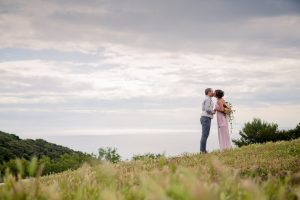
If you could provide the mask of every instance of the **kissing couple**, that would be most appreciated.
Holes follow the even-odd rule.
[[[205,88],[205,93],[206,97],[202,104],[202,112],[200,120],[202,127],[202,135],[200,143],[200,152],[203,153],[207,153],[206,147],[207,139],[209,135],[211,126],[211,119],[212,121],[214,115],[217,114],[218,135],[220,150],[223,151],[227,149],[231,148],[231,144],[229,132],[229,126],[228,122],[227,115],[228,114],[232,112],[230,106],[226,104],[225,100],[223,98],[225,93],[221,90],[217,90],[213,91],[211,88],[207,88],[206,90]],[[218,100],[214,106],[213,100],[212,102],[212,97],[214,97]]]

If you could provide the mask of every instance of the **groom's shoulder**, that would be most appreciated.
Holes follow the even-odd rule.
[[[211,98],[210,98],[206,96],[203,100],[203,103],[206,103],[207,101],[211,101]]]
[[[204,101],[212,101],[212,98],[208,96],[205,96]]]

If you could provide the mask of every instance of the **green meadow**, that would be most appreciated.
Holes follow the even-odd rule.
[[[133,200],[146,199],[158,200],[163,199],[174,199],[183,200],[204,199],[208,200],[221,199],[264,199],[277,200],[300,199],[300,139],[289,141],[250,145],[221,152],[216,151],[208,154],[184,154],[177,157],[149,159],[126,161],[115,164],[106,163],[84,164],[80,169],[40,177],[41,169],[33,162],[30,167],[31,173],[36,173],[36,178],[21,180],[21,173],[18,180],[7,173],[4,179],[4,183],[0,187],[0,199],[7,200],[61,199],[65,200],[123,199]]]

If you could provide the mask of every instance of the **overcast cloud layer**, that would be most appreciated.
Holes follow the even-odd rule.
[[[237,111],[235,122],[236,128],[256,116],[278,124],[283,128],[293,128],[299,122],[300,110],[300,0],[238,0],[224,1],[214,0],[208,1],[190,0],[96,0],[76,1],[0,0],[0,129],[21,135],[74,134],[100,134],[178,132],[196,132],[200,130],[199,120],[203,90],[208,87],[225,89],[226,98],[233,103]]]

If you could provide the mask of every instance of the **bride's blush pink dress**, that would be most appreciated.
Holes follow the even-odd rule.
[[[229,132],[229,126],[228,121],[225,115],[221,112],[217,111],[217,116],[218,132],[218,136],[220,148],[221,152],[222,151],[225,149],[227,149],[231,148],[231,144]],[[221,107],[217,102],[216,105],[216,109],[221,109]]]

